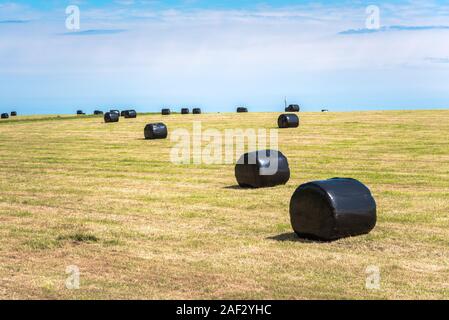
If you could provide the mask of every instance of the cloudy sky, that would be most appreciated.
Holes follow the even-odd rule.
[[[207,111],[233,111],[237,105],[247,105],[253,111],[274,111],[282,109],[284,98],[302,105],[305,111],[315,111],[327,108],[336,111],[376,109],[424,109],[449,107],[449,1],[299,1],[283,0],[247,1],[177,0],[161,1],[144,0],[90,1],[38,1],[0,1],[0,112],[16,109],[22,113],[72,113],[78,109],[86,110],[133,107],[140,111],[157,111],[164,107],[198,106]],[[80,30],[66,29],[66,8],[76,4],[80,10]],[[380,29],[367,29],[367,8],[371,4],[380,8]]]

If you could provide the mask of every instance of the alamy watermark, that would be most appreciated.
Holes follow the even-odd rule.
[[[371,5],[366,8],[366,14],[368,15],[365,22],[366,29],[371,30],[376,30],[380,29],[381,24],[380,17],[380,8],[375,5]]]
[[[371,265],[366,268],[365,272],[367,276],[366,279],[365,288],[368,290],[380,290],[381,288],[381,272],[379,267],[374,265]]]
[[[192,130],[182,129],[177,129],[172,132],[170,137],[171,141],[175,143],[170,152],[170,159],[173,164],[205,164],[209,165],[216,164],[232,164],[237,163],[256,164],[256,160],[263,161],[268,165],[259,173],[262,175],[272,175],[276,173],[278,168],[278,159],[277,152],[266,153],[265,150],[278,150],[278,129],[272,129],[269,130],[261,128],[257,129],[252,128],[246,129],[227,129],[223,131],[211,128],[203,130],[201,121],[195,121],[192,126]],[[257,151],[261,152],[251,154],[247,159],[240,158],[246,151]]]
[[[67,289],[70,290],[76,290],[80,289],[80,270],[78,266],[74,265],[67,266],[66,273],[68,276],[66,279],[65,284]]]
[[[71,31],[75,31],[80,30],[81,26],[81,17],[80,8],[75,5],[71,5],[66,8],[65,12],[67,16],[65,21],[65,25],[67,29]]]

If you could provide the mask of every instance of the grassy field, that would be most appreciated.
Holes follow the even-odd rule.
[[[301,128],[279,131],[280,149],[289,159],[293,176],[287,185],[263,190],[246,190],[235,188],[234,165],[173,165],[169,159],[171,140],[143,141],[143,128],[146,123],[164,120],[170,129],[191,127],[194,119],[202,121],[203,128],[275,128],[278,114],[211,114],[163,117],[158,115],[147,115],[106,125],[101,118],[80,118],[22,117],[0,121],[0,298],[89,299],[204,299],[208,298],[265,299],[414,299],[449,298],[449,111],[397,111],[391,112],[330,113],[301,113]],[[307,181],[337,177],[355,177],[370,187],[378,204],[378,225],[369,235],[327,243],[308,242],[296,238],[291,229],[288,210],[290,198],[297,186]],[[365,289],[366,268],[373,264],[381,269],[381,290]],[[80,290],[68,290],[65,285],[68,265],[77,265],[81,273]]]

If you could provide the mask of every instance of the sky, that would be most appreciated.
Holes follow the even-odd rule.
[[[85,111],[133,108],[141,112],[159,111],[163,108],[200,107],[207,112],[230,112],[242,104],[252,111],[282,111],[285,97],[288,103],[300,104],[304,111],[318,111],[324,108],[333,111],[449,108],[449,1],[315,1],[267,0],[263,1],[235,0],[228,1],[176,0],[50,1],[0,0],[0,112],[17,111],[22,114],[54,114],[73,113],[80,109]],[[66,7],[74,4],[80,9],[80,30],[69,30],[66,26]],[[378,7],[378,20],[372,10],[373,5]],[[380,22],[373,30],[373,21]]]

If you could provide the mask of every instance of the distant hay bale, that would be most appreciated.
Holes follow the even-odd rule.
[[[168,129],[166,125],[162,123],[154,123],[150,124],[147,124],[144,130],[144,133],[145,139],[149,140],[160,139],[166,139],[168,135]]]
[[[238,107],[237,109],[237,113],[246,113],[248,112],[248,108],[244,107]]]
[[[134,110],[125,110],[127,111],[123,111],[123,116],[128,119],[135,118],[137,118],[137,112]]]
[[[300,112],[300,106],[296,104],[291,104],[293,105],[289,105],[286,109],[285,107],[285,112]]]
[[[190,110],[187,108],[182,108],[181,110],[181,114],[186,115],[186,114],[190,114]]]
[[[85,115],[85,113],[81,110],[77,110],[77,115]]]
[[[112,123],[119,122],[119,114],[115,112],[108,112],[104,114],[104,119],[105,123]]]
[[[329,112],[329,110],[327,109],[322,109],[321,112],[326,113],[324,112]]]
[[[354,179],[338,178],[328,180],[311,182],[302,185],[296,190],[291,199],[290,206],[290,212],[291,222],[293,229],[300,237],[304,238],[328,241],[336,240],[340,238],[365,234],[369,233],[375,226],[376,222],[376,203],[369,190],[364,184]]]
[[[239,160],[235,167],[235,176],[240,187],[247,188],[256,188],[271,187],[286,184],[290,178],[290,171],[287,158],[280,152],[275,150],[264,150],[244,154]]]
[[[278,120],[278,124],[279,128],[295,128],[299,127],[299,117],[295,114],[283,114],[279,116]]]
[[[96,110],[92,113],[95,115],[103,115],[103,111],[97,110]]]
[[[118,110],[110,110],[110,113],[115,113],[120,117],[121,116],[121,112]]]
[[[2,113],[1,115],[1,119],[8,119],[9,118],[9,114],[7,113]]]
[[[125,116],[125,112],[128,110],[124,110],[120,112],[120,116],[123,117]]]
[[[193,114],[201,114],[202,112],[200,108],[194,108],[192,111]]]
[[[13,117],[17,116],[17,112],[16,111],[12,111],[10,114],[12,118]]]
[[[171,110],[167,108],[163,109],[162,108],[161,114],[164,115],[170,115],[171,114]]]

